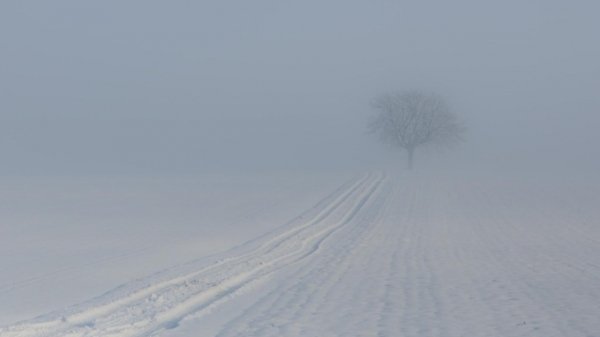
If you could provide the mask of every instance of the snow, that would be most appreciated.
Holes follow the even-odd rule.
[[[128,282],[104,294],[91,287],[81,294],[93,299],[82,301],[64,288],[59,292],[68,299],[49,301],[43,309],[51,312],[35,318],[10,318],[0,330],[0,337],[43,336],[165,336],[169,337],[216,336],[592,336],[600,331],[600,234],[599,184],[592,178],[581,176],[524,175],[511,177],[469,173],[369,173],[358,175],[291,175],[256,177],[247,185],[225,179],[212,188],[205,187],[214,177],[207,178],[194,200],[207,200],[208,206],[177,226],[144,235],[143,224],[159,223],[178,213],[163,211],[164,217],[140,219],[120,245],[135,249],[151,244],[138,258],[124,258],[89,268],[113,272],[121,266],[131,267],[143,259],[146,265],[103,280],[105,289],[117,279]],[[66,268],[35,281],[23,281],[25,273],[9,272],[5,279],[15,278],[16,289],[6,291],[15,303],[41,288],[53,290],[66,282],[71,286],[87,282],[82,269],[88,257],[70,260],[73,269]],[[145,201],[139,207],[152,213],[147,188],[161,192],[154,205],[178,208],[183,199],[180,186],[188,186],[189,180],[170,191],[144,182],[136,189]],[[225,223],[234,219],[237,224],[213,231],[211,237],[198,235],[207,229],[191,226],[207,212],[206,218]],[[185,239],[207,243],[220,236],[223,242],[212,248],[176,248]],[[64,252],[65,258],[82,247],[76,239]],[[2,259],[3,271],[26,261]],[[162,243],[164,250],[151,245],[168,231],[172,236]],[[26,251],[41,243],[42,234],[21,250]],[[97,255],[106,258],[123,253],[123,249]],[[238,208],[245,203],[248,211],[259,214],[254,218]],[[216,198],[215,190],[234,199]],[[154,259],[169,250],[169,258]],[[0,307],[7,314],[11,309],[3,303]],[[141,233],[139,241],[130,238]],[[47,256],[50,262],[59,255]],[[223,185],[232,187],[224,192]]]
[[[191,260],[224,251],[283,225],[304,209],[308,208],[353,175],[346,173],[330,173],[258,172],[241,174],[205,174],[193,176],[104,177],[0,178],[0,326],[35,316],[91,298],[124,283]]]

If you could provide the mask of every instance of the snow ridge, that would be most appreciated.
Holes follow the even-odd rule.
[[[150,336],[162,331],[177,327],[179,322],[192,314],[196,316],[213,306],[232,299],[240,292],[285,267],[320,253],[321,246],[329,236],[352,221],[368,202],[379,194],[386,175],[379,173],[370,173],[348,185],[332,200],[318,205],[314,217],[270,238],[266,238],[257,248],[246,253],[226,258],[200,269],[151,284],[147,286],[125,294],[118,298],[99,298],[87,305],[82,305],[9,326],[0,329],[0,337],[56,337],[60,336],[79,337],[109,336],[116,337]]]

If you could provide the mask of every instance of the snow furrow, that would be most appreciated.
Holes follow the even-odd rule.
[[[531,186],[504,186],[505,182],[413,175],[387,176],[376,173],[352,181],[300,217],[279,229],[225,254],[215,261],[194,263],[139,283],[133,283],[93,301],[46,316],[0,329],[0,337],[189,337],[253,337],[350,336],[405,337],[516,336],[595,337],[600,329],[597,317],[600,312],[599,231],[586,222],[584,230],[570,230],[565,224],[579,221],[574,210],[553,209],[547,205],[561,205],[561,195],[549,193]]]
[[[242,255],[224,259],[208,267],[148,286],[114,300],[74,312],[70,309],[50,315],[48,320],[43,318],[10,326],[0,329],[0,337],[100,336],[111,336],[120,337],[149,335],[159,330],[174,328],[181,319],[192,313],[197,312],[217,301],[227,298],[244,286],[270,274],[284,266],[312,255],[318,252],[321,244],[330,234],[350,221],[376,192],[383,179],[383,174],[370,174],[351,185],[329,204],[323,206],[311,220],[296,226],[267,240],[254,250]]]
[[[370,200],[364,211],[350,223],[334,235],[332,239],[322,247],[323,252],[317,256],[302,261],[302,265],[280,276],[283,282],[276,282],[278,286],[268,290],[249,308],[226,325],[218,335],[219,337],[240,336],[277,336],[295,332],[307,335],[320,335],[316,332],[312,333],[309,329],[300,327],[309,326],[308,321],[314,323],[321,319],[332,320],[332,316],[326,315],[314,316],[315,312],[325,312],[331,314],[340,311],[339,305],[344,293],[348,294],[348,289],[342,286],[347,279],[352,279],[351,274],[355,273],[358,266],[362,267],[372,256],[364,253],[364,249],[377,250],[376,246],[369,245],[371,240],[385,238],[387,233],[382,233],[380,222],[384,207],[388,200],[389,186],[386,186],[385,192]],[[373,260],[371,264],[376,270],[372,275],[377,275],[380,264]],[[359,284],[356,284],[356,291],[360,290]],[[338,330],[338,335],[344,335]]]

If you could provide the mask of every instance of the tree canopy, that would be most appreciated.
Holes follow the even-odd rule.
[[[418,91],[405,91],[407,92],[390,93],[379,96],[371,103],[378,113],[374,116],[369,125],[370,132],[377,134],[383,143],[389,146],[406,150],[409,158],[409,167],[412,167],[413,154],[416,148],[430,145],[441,146],[448,146],[453,145],[462,140],[465,128],[458,118],[450,109],[442,97],[437,94]]]

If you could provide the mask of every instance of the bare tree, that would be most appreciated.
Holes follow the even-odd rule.
[[[389,146],[406,150],[408,157],[408,168],[412,169],[415,150],[420,147],[432,145],[439,146],[449,146],[461,141],[465,129],[455,114],[451,112],[442,97],[436,94],[417,91],[407,91],[405,92],[384,94],[376,98],[371,105],[379,112],[374,116],[369,125],[370,132],[377,134],[382,142]]]

